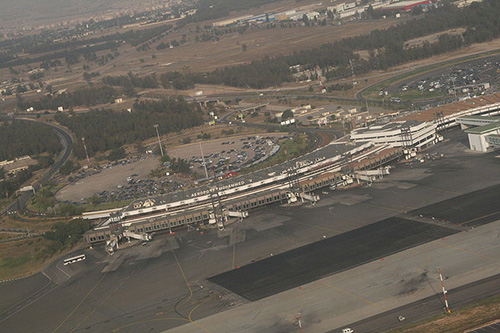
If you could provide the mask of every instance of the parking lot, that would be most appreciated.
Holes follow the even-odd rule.
[[[193,184],[195,179],[182,176],[164,174],[160,177],[151,177],[151,171],[161,166],[157,156],[146,155],[117,162],[112,162],[82,170],[72,176],[75,182],[61,189],[56,195],[56,199],[64,203],[78,204],[87,203],[89,198],[95,196],[98,201],[105,202],[120,201],[163,194],[180,190]],[[264,161],[279,151],[278,140],[292,137],[286,133],[271,133],[262,135],[241,136],[200,142],[173,148],[166,151],[170,157],[186,159],[191,166],[191,170],[201,177],[205,176],[201,150],[203,150],[208,176],[235,175],[241,168],[250,167]]]
[[[110,197],[112,196],[117,200],[123,200],[128,198],[125,192],[129,192],[125,187],[129,185],[127,182],[127,178],[135,174],[134,179],[149,179],[149,175],[150,171],[158,166],[159,162],[157,158],[150,156],[146,156],[142,158],[132,160],[128,163],[107,164],[100,167],[90,168],[80,173],[75,177],[77,181],[72,183],[58,191],[56,195],[56,200],[67,203],[86,203],[88,198],[103,192],[108,192]]]
[[[434,95],[441,93],[445,95],[459,96],[470,95],[475,95],[490,91],[493,87],[498,85],[499,76],[497,71],[500,65],[500,56],[498,55],[462,63],[422,74],[389,87],[385,88],[390,94],[397,95],[390,100],[394,102],[400,102],[398,95],[403,96],[413,91],[424,92],[428,92],[430,98]]]
[[[269,133],[261,135],[232,137],[228,138],[194,143],[175,148],[168,151],[168,155],[172,157],[186,159],[192,167],[193,171],[204,176],[204,161],[206,164],[207,171],[209,177],[214,176],[219,176],[233,172],[237,172],[242,168],[252,166],[262,162],[278,152],[279,148],[278,141],[287,138],[291,138],[290,134],[278,133]]]

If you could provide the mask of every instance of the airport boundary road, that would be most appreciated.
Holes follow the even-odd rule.
[[[42,185],[49,180],[68,159],[72,151],[73,140],[70,134],[63,129],[55,125],[36,121],[37,120],[5,117],[0,117],[0,120],[29,121],[38,123],[47,126],[56,132],[60,139],[63,149],[57,160],[47,172],[36,182],[32,185],[35,191],[41,188]],[[24,209],[28,200],[33,194],[30,190],[29,192],[25,192],[0,212],[0,216],[6,213]]]

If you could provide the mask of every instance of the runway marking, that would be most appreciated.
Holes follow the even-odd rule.
[[[188,300],[187,298],[186,304],[192,298],[193,294],[192,290],[190,286],[183,270],[181,266],[179,261],[178,261],[177,257],[174,252],[175,251],[171,251],[179,268],[190,294]]]
[[[70,331],[71,333],[77,330],[80,325],[89,318],[92,314],[96,312],[97,308],[94,309],[83,319],[78,323],[76,327],[75,327]],[[98,307],[100,307],[103,303],[104,301],[100,303]]]
[[[233,244],[232,259],[232,269],[236,268],[235,267],[235,251],[236,243]]]
[[[212,296],[211,296],[207,298],[207,299],[200,303],[191,310],[188,315],[188,319],[189,321],[197,326],[203,330],[210,333],[211,331],[202,326],[194,321],[191,317],[195,310],[202,305],[206,303],[214,297]]]
[[[17,303],[13,306],[1,312],[0,315],[1,315],[17,307],[18,309],[14,312],[10,314],[6,317],[1,319],[0,323],[8,319],[22,310],[35,302],[40,298],[46,295],[56,289],[59,288],[59,284],[54,288],[50,290],[45,294],[41,294],[37,296],[31,301],[27,304],[19,308],[18,307],[24,302],[28,300],[35,295],[42,292],[45,289],[53,282],[51,278],[43,271],[42,270],[42,274],[49,280],[47,284],[30,295],[21,301]]]
[[[84,297],[64,320],[57,326],[53,332],[54,333],[71,317],[74,313],[83,303],[88,297],[97,287],[107,275],[107,273],[105,273],[101,278],[93,287]]]
[[[180,317],[176,318],[154,318],[160,316],[163,314],[175,313],[175,312],[174,308],[170,310],[165,310],[165,311],[160,313],[160,312],[155,313],[155,317],[152,317],[152,318],[134,322],[118,328],[112,330],[112,332],[117,332],[122,329],[125,328],[145,323],[150,322],[161,320],[163,319],[168,320],[173,319],[182,320],[188,322],[189,322],[189,319]],[[185,304],[178,308],[181,309],[188,308],[190,305],[200,303],[200,301],[194,301],[196,302],[192,302],[189,304]]]
[[[278,234],[284,237],[291,242],[297,246],[301,246],[302,245],[291,238],[280,232],[275,229],[272,230],[274,231]]]
[[[288,221],[285,223],[292,223],[306,226],[322,230],[332,231],[337,233],[341,233],[341,231],[334,229],[331,228],[318,226],[306,223],[304,223],[293,221]]]
[[[73,332],[77,330],[79,326],[89,318],[92,314],[96,312],[97,309],[101,307],[104,303],[104,302],[108,300],[111,295],[119,289],[119,287],[113,289],[113,291],[107,295],[107,296],[104,300],[100,302],[98,306],[93,309],[87,316],[78,323],[76,327],[71,330],[71,332]],[[121,281],[120,285],[122,285],[124,281],[130,277],[130,275],[129,275]]]
[[[55,267],[60,271],[66,275],[66,277],[67,275],[69,280],[71,277],[71,275],[67,273],[58,266],[60,264],[60,260],[56,265]]]
[[[500,211],[499,211],[489,214],[478,217],[461,223],[458,224],[462,225],[467,224],[478,220],[483,218],[493,216],[493,215],[500,214]]]
[[[323,281],[320,281],[320,283],[325,285],[338,291],[345,294],[356,298],[368,304],[372,305],[376,305],[381,307],[384,308],[386,308],[377,303],[371,301],[365,298],[350,292],[344,290],[340,288],[334,286],[330,284]]]

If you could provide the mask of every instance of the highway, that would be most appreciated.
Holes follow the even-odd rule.
[[[72,151],[73,140],[70,134],[63,129],[55,125],[25,118],[15,118],[0,116],[0,120],[29,121],[38,123],[47,126],[56,132],[60,139],[63,149],[57,160],[45,174],[41,176],[39,180],[32,184],[35,191],[41,188],[42,185],[47,182],[68,159]],[[33,194],[33,192],[29,191],[22,194],[14,201],[0,212],[0,216],[6,213],[24,209],[28,200]]]

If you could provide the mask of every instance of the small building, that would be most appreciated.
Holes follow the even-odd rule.
[[[402,1],[390,4],[386,6],[381,7],[379,10],[385,12],[406,12],[410,11],[415,7],[429,6],[433,3],[432,2],[431,0],[411,0],[407,1]]]
[[[229,25],[233,25],[236,24],[241,21],[247,20],[253,17],[253,15],[244,15],[246,16],[242,16],[234,18],[224,20],[215,22],[211,24],[215,27],[221,27]]]
[[[457,124],[458,122],[462,128],[467,128],[465,131],[468,135],[470,150],[485,152],[500,147],[500,117],[476,116],[465,116],[457,119]]]

